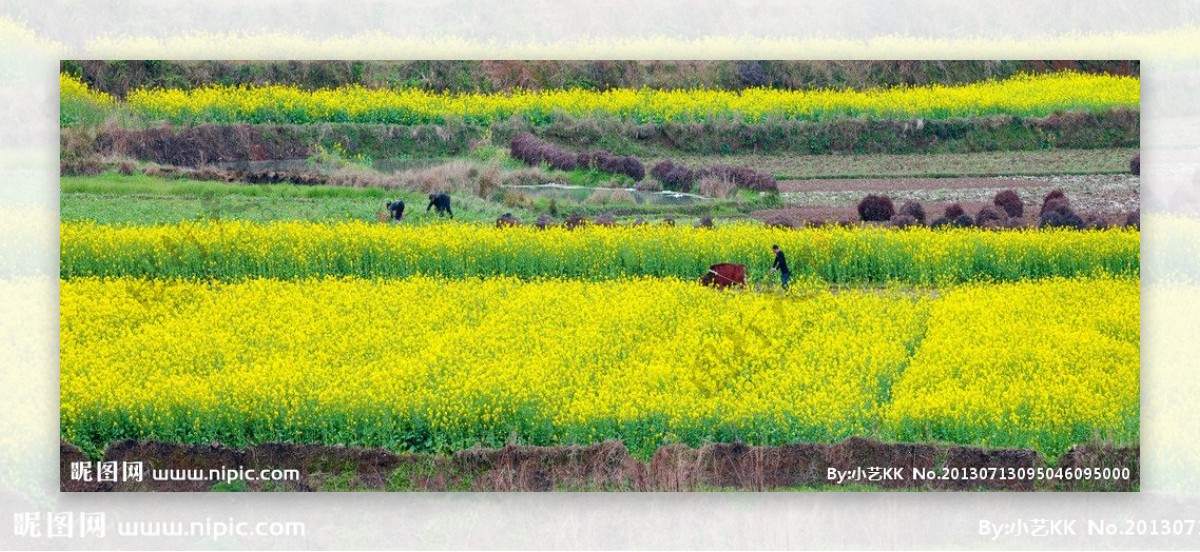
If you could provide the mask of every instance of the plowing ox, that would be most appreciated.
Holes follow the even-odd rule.
[[[711,266],[708,272],[700,278],[700,284],[707,286],[714,286],[720,289],[736,284],[742,287],[746,286],[745,278],[746,270],[746,266],[741,264],[722,263]]]

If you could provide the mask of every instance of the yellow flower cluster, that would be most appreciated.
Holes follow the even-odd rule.
[[[911,289],[836,292],[814,286],[788,295],[713,291],[688,281],[646,278],[596,282],[565,280],[525,282],[510,278],[448,280],[416,277],[402,280],[320,279],[287,281],[259,279],[224,284],[193,281],[83,278],[61,281],[61,414],[63,439],[96,447],[123,437],[236,444],[267,441],[338,443],[438,452],[513,441],[546,445],[619,439],[644,454],[666,442],[742,441],[773,444],[891,434],[965,442],[1052,447],[1079,437],[1079,427],[1103,436],[1137,437],[1137,279],[1057,280],[955,289],[947,294]]]
[[[832,117],[930,118],[969,117],[997,114],[1040,116],[1067,110],[1101,110],[1121,107],[1138,108],[1140,96],[1139,79],[1132,77],[1064,72],[1040,75],[1020,75],[1000,81],[986,81],[964,85],[882,88],[863,90],[808,90],[749,89],[741,91],[699,89],[687,90],[619,89],[600,91],[573,89],[532,91],[520,90],[509,93],[436,93],[413,88],[370,89],[355,85],[331,89],[305,90],[289,85],[243,86],[209,86],[193,89],[142,89],[131,92],[126,99],[130,108],[151,118],[183,123],[196,122],[304,123],[319,122],[354,122],[400,124],[441,123],[453,118],[481,124],[518,117],[540,124],[564,115],[579,117],[611,117],[639,123],[724,120],[754,122],[774,118],[818,121]]]
[[[801,230],[770,228],[757,224],[728,224],[709,229],[652,225],[539,230],[533,227],[501,228],[478,224],[385,225],[358,221],[321,223],[301,222],[260,223],[231,221],[121,227],[82,223],[61,223],[61,277],[134,276],[235,279],[249,277],[299,278],[317,276],[404,277],[420,274],[459,277],[487,276],[564,277],[595,280],[637,276],[665,276],[694,279],[705,273],[710,265],[722,262],[746,263],[752,280],[764,280],[772,259],[771,244],[782,245],[794,274],[835,283],[898,281],[921,284],[942,284],[972,281],[1011,281],[1043,277],[1105,274],[1139,275],[1139,231],[1122,229],[1083,232],[1068,230],[893,229],[824,227]]]
[[[60,126],[65,127],[78,124],[101,124],[118,105],[115,99],[109,94],[92,89],[85,83],[79,79],[66,73],[60,73]]]
[[[65,73],[60,73],[60,98],[62,102],[73,101],[83,101],[101,106],[110,106],[115,105],[116,101],[112,96],[106,93],[92,89],[80,79],[72,75]]]
[[[1139,414],[1140,304],[1139,280],[1096,279],[1078,282],[1056,282],[1038,285],[1012,284],[955,287],[933,306],[925,336],[903,375],[891,389],[892,400],[882,417],[890,432],[905,440],[949,440],[995,446],[1029,446],[1041,450],[1061,451],[1076,443],[1097,442],[1137,443]]]

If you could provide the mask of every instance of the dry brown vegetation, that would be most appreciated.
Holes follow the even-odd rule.
[[[726,198],[733,194],[736,189],[736,184],[732,179],[724,178],[717,176],[705,176],[699,180],[698,187],[700,194],[707,197],[718,198]]]

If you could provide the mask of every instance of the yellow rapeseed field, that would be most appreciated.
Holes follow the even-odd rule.
[[[1043,285],[1011,284],[977,285],[954,288],[932,306],[925,336],[902,376],[890,390],[891,401],[883,416],[888,433],[905,440],[951,440],[993,446],[1016,446],[1061,452],[1073,444],[1096,442],[1136,444],[1139,424],[1140,312],[1139,279],[1094,279],[1075,282],[1054,282]]]
[[[64,127],[79,124],[100,124],[107,118],[112,110],[118,106],[117,101],[109,94],[95,90],[79,79],[68,74],[60,73],[60,126]]]
[[[111,95],[91,88],[80,79],[68,74],[60,73],[60,97],[62,101],[84,101],[103,106],[108,106],[115,105],[116,101]]]
[[[791,294],[720,292],[665,277],[606,281],[412,278],[400,280],[324,279],[250,279],[235,283],[126,278],[61,280],[61,417],[63,438],[94,450],[120,437],[233,445],[267,441],[361,445],[442,452],[478,445],[587,443],[618,438],[642,455],[668,442],[742,441],[775,444],[862,436],[932,438],[958,442],[1036,446],[1052,454],[1081,434],[1137,440],[1137,279],[1062,279],[938,290],[903,288],[831,292],[823,286],[797,286]]]
[[[479,224],[387,225],[354,221],[325,223],[299,222],[262,223],[231,221],[120,227],[83,223],[61,223],[61,276],[132,276],[235,279],[249,277],[300,278],[314,276],[405,277],[419,274],[452,277],[492,276],[559,277],[595,280],[637,276],[664,276],[695,279],[719,261],[748,264],[751,279],[764,280],[772,259],[771,244],[781,244],[795,275],[837,283],[897,281],[918,284],[943,284],[974,281],[1012,281],[1056,276],[1139,275],[1139,232],[1128,228],[1096,231],[1053,230],[905,229],[824,227],[800,230],[767,228],[759,224],[729,224],[710,229],[653,225],[538,230],[534,227],[502,228]]]
[[[331,89],[305,90],[289,85],[243,86],[212,85],[193,89],[138,89],[127,95],[126,101],[133,110],[151,118],[180,122],[355,122],[401,124],[440,123],[454,118],[481,124],[518,117],[540,124],[564,115],[579,117],[611,117],[639,123],[726,120],[753,122],[774,118],[818,121],[832,117],[934,118],[969,117],[997,114],[1043,116],[1062,111],[1137,108],[1140,100],[1139,78],[1134,77],[1064,72],[1044,75],[1019,75],[1008,79],[953,86],[938,85],[856,90],[808,90],[748,89],[744,91],[623,89],[600,91],[577,89],[456,94],[430,92],[414,88],[370,89],[355,85]]]

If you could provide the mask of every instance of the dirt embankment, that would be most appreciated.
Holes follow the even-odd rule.
[[[836,444],[796,444],[773,447],[732,444],[709,444],[697,449],[682,445],[662,446],[647,463],[632,457],[619,441],[588,446],[554,447],[509,446],[501,449],[472,449],[446,456],[399,454],[379,449],[310,445],[268,444],[239,449],[213,446],[124,441],[111,445],[104,454],[104,462],[144,462],[142,481],[97,482],[72,480],[72,464],[88,460],[74,445],[61,444],[60,485],[62,491],[208,491],[221,483],[209,469],[297,470],[298,478],[279,482],[243,481],[249,490],[290,490],[541,491],[568,490],[683,491],[725,489],[754,491],[803,487],[836,488],[830,477],[831,469],[848,477],[846,483],[889,489],[951,490],[1137,490],[1139,482],[1139,448],[1117,448],[1086,445],[1074,448],[1057,460],[1056,468],[1129,468],[1131,476],[1128,480],[1058,481],[990,478],[969,480],[962,477],[971,468],[1021,469],[1047,466],[1046,461],[1034,451],[917,444],[890,444],[855,438]],[[158,480],[155,469],[205,475],[189,481]],[[932,470],[936,479],[914,479],[914,470]],[[872,472],[881,475],[879,480],[870,480]]]
[[[454,121],[439,124],[395,125],[366,123],[258,124],[200,124],[193,126],[163,126],[145,129],[65,129],[60,139],[61,157],[120,156],[167,165],[187,167],[251,161],[302,159],[311,156],[318,146],[377,159],[456,157],[468,153],[473,145],[490,139],[492,145],[503,147],[518,133],[530,132],[540,138],[581,150],[603,149],[619,155],[634,152],[654,152],[658,158],[685,155],[790,155],[963,153],[990,151],[1028,151],[1052,149],[1134,148],[1139,144],[1140,115],[1137,110],[1118,109],[1099,113],[1071,113],[1038,118],[1004,116],[922,121],[837,118],[826,121],[775,120],[756,123],[723,120],[642,124],[611,118],[563,118],[538,126],[518,118],[485,125]]]
[[[122,155],[170,166],[194,167],[218,163],[280,159],[303,159],[311,155],[311,143],[287,127],[279,126],[264,126],[256,129],[248,125],[203,125],[191,128],[178,130],[166,127],[141,130],[116,129],[104,132],[98,138],[98,145],[103,154]]]
[[[339,149],[350,155],[365,155],[375,159],[399,158],[408,156],[425,157],[447,157],[467,153],[471,141],[478,138],[479,130],[462,125],[422,125],[406,126],[371,124],[326,123],[301,125],[265,124],[242,124],[205,124],[188,127],[165,126],[145,129],[103,128],[90,135],[86,129],[67,129],[60,138],[61,156],[64,160],[93,157],[124,157],[176,167],[195,167],[233,163],[306,159],[316,153],[318,146],[327,150]]]

